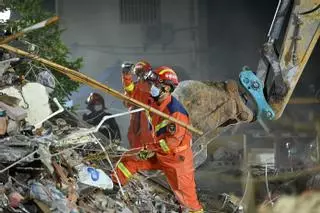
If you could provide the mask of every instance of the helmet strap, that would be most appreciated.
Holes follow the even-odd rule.
[[[171,85],[170,86],[170,93],[171,93],[175,90],[175,86]]]

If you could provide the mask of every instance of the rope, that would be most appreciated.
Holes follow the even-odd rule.
[[[248,189],[249,182],[250,176],[250,170],[249,172],[248,170],[247,175],[246,181],[245,190],[241,199],[239,202],[238,206],[241,206],[247,193]]]
[[[268,176],[267,163],[265,165],[265,184],[268,197],[272,206],[273,206],[273,204],[270,191],[269,188],[268,180]]]
[[[22,106],[23,109],[28,109],[29,107],[29,105],[25,99],[25,98],[22,92],[22,87],[18,87],[20,88],[18,90],[22,98],[25,105],[26,106]]]

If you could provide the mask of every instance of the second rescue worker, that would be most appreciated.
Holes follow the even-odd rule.
[[[145,104],[150,104],[150,93],[149,95],[150,85],[142,77],[151,70],[151,66],[148,62],[144,61],[140,61],[134,65],[130,63],[122,63],[122,82],[126,95],[135,99]],[[149,144],[153,142],[152,132],[150,126],[149,122],[150,122],[149,114],[143,111],[139,111],[141,112],[134,113],[130,115],[130,123],[128,131],[128,139],[130,148],[139,148],[144,146],[144,144]],[[125,104],[131,111],[137,107],[129,104]],[[137,76],[137,81],[133,82],[133,75]]]

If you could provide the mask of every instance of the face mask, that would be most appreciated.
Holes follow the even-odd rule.
[[[94,106],[94,110],[96,111],[100,111],[103,110],[103,106],[100,104],[98,104]]]
[[[91,104],[90,103],[87,107],[87,109],[91,111],[91,112],[95,112],[100,111],[103,109],[103,106],[100,104],[95,105]]]
[[[155,98],[160,96],[161,89],[157,88],[156,86],[152,85],[150,91],[151,96]]]

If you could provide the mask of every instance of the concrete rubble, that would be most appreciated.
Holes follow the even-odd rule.
[[[77,115],[65,109],[55,100],[50,100],[49,93],[53,90],[46,87],[45,82],[50,82],[50,71],[38,77],[39,82],[29,82],[14,73],[14,68],[9,62],[20,60],[8,54],[3,54],[0,64],[0,93],[0,108],[5,111],[8,118],[7,134],[0,136],[0,212],[22,212],[26,213],[47,212],[65,213],[88,212],[105,213],[109,212],[120,213],[145,212],[178,212],[179,208],[171,192],[143,176],[139,176],[119,191],[119,186],[113,184],[109,175],[112,169],[125,149],[113,144],[93,127],[80,120]],[[106,153],[111,159],[111,165],[105,158]],[[56,105],[57,111],[51,109],[50,104]],[[106,151],[104,152],[101,148],[101,144]]]

